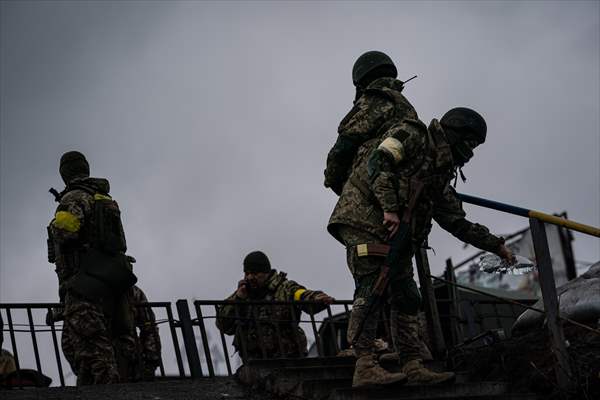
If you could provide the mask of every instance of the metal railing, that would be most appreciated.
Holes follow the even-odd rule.
[[[577,231],[591,236],[600,237],[600,228],[586,225],[541,212],[464,194],[457,193],[458,198],[467,203],[528,218],[532,236],[544,306],[546,319],[552,342],[552,350],[556,357],[558,366],[555,370],[559,388],[567,390],[571,387],[572,371],[569,363],[562,323],[559,314],[558,299],[554,275],[545,226],[548,223]]]
[[[56,319],[52,316],[57,314],[58,310],[62,311],[63,304],[58,303],[0,303],[0,317],[5,325],[2,333],[7,332],[11,345],[7,346],[6,339],[4,346],[12,351],[15,362],[17,376],[19,376],[26,365],[25,358],[35,360],[35,370],[39,375],[48,374],[54,381],[57,377],[60,386],[66,386],[69,376],[74,382],[74,376],[60,348],[63,328],[62,318]],[[160,358],[159,371],[159,377],[185,376],[185,371],[177,331],[180,322],[174,318],[171,302],[150,302],[138,304],[137,307],[149,307],[161,311],[158,315],[165,315],[163,319],[158,318],[154,323],[158,326],[168,324],[169,329],[167,333],[163,332],[162,342],[172,342],[172,349],[168,345],[168,351],[175,355],[176,372],[166,371],[162,357]],[[25,323],[19,321],[23,316],[27,317]],[[50,337],[43,337],[45,333],[50,333]]]
[[[231,376],[242,363],[256,359],[272,359],[296,357],[325,357],[334,356],[340,351],[350,347],[346,337],[352,301],[348,300],[335,301],[317,313],[300,312],[300,308],[318,307],[319,303],[302,301],[296,302],[235,302],[207,300],[193,300],[191,308],[188,300],[176,300],[174,311],[170,302],[152,302],[139,304],[138,307],[150,307],[157,312],[156,325],[167,325],[168,329],[160,330],[163,347],[157,378],[162,379]],[[60,349],[62,322],[50,321],[48,325],[42,312],[51,313],[62,305],[57,303],[0,303],[0,312],[6,316],[5,331],[9,333],[10,344],[19,372],[25,363],[24,359],[34,360],[38,374],[47,373],[62,386],[74,383],[74,378]],[[245,326],[264,327],[275,332],[275,352],[265,348],[262,340],[257,341],[260,351],[251,354],[245,353],[243,341],[234,347],[234,335],[227,335],[216,327],[218,308],[225,305],[231,305],[235,307],[272,308],[275,312],[266,312],[271,315],[281,308],[289,309],[290,319],[265,318],[256,312],[243,313],[240,309],[232,321],[241,329]],[[307,340],[303,350],[294,355],[286,354],[283,349],[281,332],[291,326],[300,327]],[[508,318],[493,300],[480,300],[484,303],[494,304],[494,308],[487,314],[478,316],[476,323],[488,319]],[[380,320],[377,336],[390,344],[389,321],[383,316]],[[27,316],[27,323],[21,324],[15,322],[15,315],[18,311]],[[39,334],[50,332],[50,337],[43,341]],[[444,303],[449,300],[440,298],[437,302],[444,310]],[[286,333],[299,334],[297,330],[293,329]],[[443,312],[441,319],[450,317]],[[449,334],[444,325],[444,336]]]

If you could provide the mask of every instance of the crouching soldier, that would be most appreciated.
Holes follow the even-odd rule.
[[[223,333],[234,336],[234,346],[244,360],[259,358],[291,358],[307,356],[307,340],[303,331],[299,326],[300,315],[302,311],[313,314],[322,311],[327,305],[332,303],[335,299],[320,291],[308,290],[300,284],[286,278],[286,273],[272,269],[268,257],[262,252],[256,251],[247,255],[244,260],[244,279],[239,282],[237,290],[225,300],[237,304],[227,304],[218,308],[216,325]],[[313,301],[317,304],[293,304],[300,301]],[[270,304],[267,302],[290,302],[286,305]],[[251,302],[265,302],[256,304]]]

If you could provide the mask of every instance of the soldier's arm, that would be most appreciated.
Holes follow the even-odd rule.
[[[293,302],[308,301],[314,301],[318,303],[314,304],[303,304],[300,308],[305,312],[311,314],[317,313],[325,309],[330,302],[334,300],[334,299],[325,294],[323,291],[306,289],[305,287],[292,280],[286,280],[282,285],[281,291],[283,291],[285,300]]]
[[[462,206],[462,202],[457,198],[454,188],[448,185],[440,196],[435,199],[433,218],[441,227],[459,239],[476,247],[483,250],[495,253],[500,251],[505,240],[492,234],[491,234],[488,228],[482,225],[468,221]]]
[[[217,312],[216,325],[224,334],[229,335],[234,335],[236,330],[236,306],[233,304],[225,304],[217,307]],[[236,296],[237,291],[224,300],[225,302],[240,301],[242,300]],[[241,309],[238,311],[241,312]]]
[[[398,194],[407,196],[406,190],[399,190],[398,185],[404,185],[408,187],[395,172],[401,165],[408,165],[417,156],[418,152],[424,151],[424,147],[427,127],[420,121],[407,119],[393,126],[387,131],[383,140],[370,156],[368,163],[368,172],[370,189],[385,213],[399,213],[409,198],[399,198]]]
[[[379,129],[393,111],[395,105],[388,99],[375,93],[367,93],[358,100],[352,109],[341,122],[338,128],[338,136],[336,142],[329,152],[327,158],[327,165],[325,171],[325,187],[330,188],[339,195],[350,171],[353,160],[358,148],[366,141],[376,136]]]
[[[80,190],[76,190],[68,193],[62,198],[60,203],[56,210],[54,218],[51,224],[52,233],[57,241],[64,243],[77,240],[85,222],[85,215],[91,208],[91,196]]]

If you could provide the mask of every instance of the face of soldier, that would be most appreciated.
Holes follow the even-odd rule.
[[[269,274],[268,272],[245,272],[245,279],[248,283],[251,290],[255,290],[260,289],[264,287],[268,278]]]

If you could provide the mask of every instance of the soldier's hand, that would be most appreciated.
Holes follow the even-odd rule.
[[[324,293],[319,293],[321,294],[316,295],[314,299],[315,301],[324,303],[325,304],[332,304],[335,300],[334,298]]]
[[[497,254],[497,255],[506,260],[511,264],[513,264],[516,262],[516,258],[512,252],[506,245],[502,244],[499,248]]]
[[[246,280],[240,280],[238,283],[238,288],[236,292],[236,296],[239,298],[244,299],[246,299],[248,295],[247,284]]]
[[[400,223],[400,219],[397,213],[393,212],[384,212],[384,215],[383,224],[387,229],[389,233],[389,238],[393,237],[396,233],[399,227]]]

